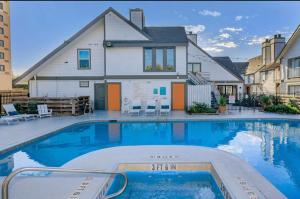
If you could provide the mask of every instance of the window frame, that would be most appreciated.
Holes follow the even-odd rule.
[[[1,13],[0,16],[0,22],[4,22],[4,17]]]
[[[188,65],[191,64],[192,64],[192,71],[187,70],[189,71],[187,72],[191,72],[195,73],[194,70],[194,64],[199,64],[200,66],[200,74],[202,71],[202,63],[200,62],[188,62]],[[187,66],[187,67],[188,67],[189,66]]]
[[[4,28],[2,27],[0,27],[0,31],[1,29],[0,34],[3,35],[4,35]]]
[[[1,64],[0,65],[0,72],[5,72],[5,65]],[[3,69],[4,70],[1,69],[2,67]]]
[[[143,72],[176,72],[176,47],[174,46],[163,46],[161,47],[144,47],[143,50]],[[158,49],[162,49],[163,51],[163,66],[162,70],[157,70],[156,61],[156,50]],[[174,65],[172,70],[167,69],[167,49],[172,49],[174,53],[173,57],[174,61]],[[146,70],[146,61],[145,57],[146,53],[146,49],[151,49],[152,55],[152,70]]]
[[[91,49],[89,48],[81,48],[77,49],[77,69],[80,70],[90,70],[91,68],[92,63],[91,62]],[[89,67],[85,68],[80,67],[80,57],[79,55],[80,51],[89,51]]]
[[[89,88],[89,81],[83,80],[81,81],[79,81],[79,87],[82,88]],[[83,83],[87,83],[87,85],[86,86],[81,84]]]
[[[4,60],[5,58],[4,52],[0,52],[0,54],[4,54],[3,55],[2,59],[0,55],[0,59]]]
[[[4,3],[0,2],[0,10],[3,10],[3,4]]]
[[[0,40],[0,47],[4,47],[5,45],[5,41],[1,39]],[[2,44],[3,44],[3,45],[2,46]]]
[[[300,56],[297,57],[289,58],[287,62],[288,70],[287,75],[288,79],[299,78],[300,78],[300,74],[296,76],[295,73],[295,69],[296,67],[294,65],[295,60],[299,59],[299,63],[300,61]],[[293,76],[290,75],[290,70],[293,70]]]
[[[287,92],[288,90],[288,95],[299,95],[300,93],[300,92],[298,93],[295,92],[295,87],[300,87],[300,85],[288,85],[288,87]],[[293,87],[294,92],[292,93],[291,94],[290,89]]]

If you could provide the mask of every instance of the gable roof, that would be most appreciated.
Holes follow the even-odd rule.
[[[200,50],[201,51],[210,58],[217,64],[219,65],[234,76],[235,77],[242,81],[244,80],[242,78],[239,74],[238,76],[225,66],[224,67],[223,63],[220,63],[213,57],[199,46],[194,42],[190,39],[188,39],[189,43],[190,43]]]
[[[276,61],[278,61],[284,56],[287,51],[292,45],[295,41],[300,35],[300,25],[298,25],[298,26],[292,35],[289,39],[288,41],[280,53],[277,57]]]
[[[263,67],[262,60],[262,55],[260,55],[255,57],[254,57],[250,59],[249,58],[249,63],[245,74],[248,75],[255,73]]]
[[[18,83],[19,82],[28,75],[35,70],[44,63],[51,58],[62,49],[68,45],[70,43],[76,39],[91,27],[95,24],[107,14],[110,12],[112,12],[115,14],[132,27],[139,32],[149,39],[151,40],[151,37],[146,33],[139,28],[134,24],[127,19],[114,9],[111,7],[108,8],[108,9],[103,12],[89,23],[76,33],[63,43],[47,55],[34,65],[31,67],[21,75],[14,80],[13,83],[14,84]]]
[[[230,57],[226,56],[222,57],[214,57],[212,58],[220,64],[220,65],[225,66],[228,71],[230,71],[230,72],[241,80],[244,79],[241,76],[241,75],[234,63],[231,61]]]
[[[184,27],[145,27],[143,30],[151,37],[154,42],[161,43],[187,43],[187,38],[186,34],[185,29]]]
[[[245,74],[246,70],[248,66],[249,62],[233,62],[233,63],[236,67],[236,69],[239,73],[240,74]]]

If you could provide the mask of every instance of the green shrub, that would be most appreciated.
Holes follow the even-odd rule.
[[[265,95],[261,95],[263,96],[260,96],[259,101],[261,105],[264,109],[272,105],[272,102],[270,97]]]
[[[280,96],[278,96],[270,95],[269,97],[271,101],[272,104],[277,105],[282,104],[282,100]]]
[[[23,108],[23,106],[19,103],[14,103],[15,108],[17,111],[18,112],[21,114],[27,113],[26,112],[25,108]]]
[[[218,102],[219,106],[226,106],[227,102],[227,101],[226,97],[222,96],[220,96],[219,103]]]
[[[188,112],[191,113],[216,113],[216,109],[212,108],[211,108],[207,105],[203,103],[195,103],[189,108]]]
[[[37,102],[33,101],[29,101],[28,104],[28,108],[27,113],[30,114],[37,114],[38,110],[37,112]]]
[[[265,108],[264,110],[268,112],[281,113],[295,114],[299,114],[300,112],[297,108],[290,106],[292,105],[286,104],[279,104],[277,105],[273,105]]]
[[[292,99],[289,99],[289,101],[288,105],[291,105],[289,106],[294,107],[298,109],[299,110],[300,110],[299,106],[296,100]]]

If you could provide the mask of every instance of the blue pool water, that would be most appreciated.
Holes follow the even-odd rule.
[[[283,193],[290,198],[299,198],[300,194],[300,122],[294,121],[286,121],[258,120],[256,121],[217,121],[185,122],[117,123],[90,123],[74,125],[59,132],[49,137],[24,146],[19,149],[0,156],[0,175],[6,175],[16,168],[27,166],[61,166],[67,162],[79,156],[89,152],[113,146],[136,145],[152,145],[156,144],[167,145],[189,145],[206,146],[216,148],[230,152],[242,158],[254,167]]]
[[[128,185],[126,188],[125,192],[120,195],[117,199],[139,199],[143,198],[152,199],[185,199],[189,198],[196,199],[224,199],[221,192],[210,173],[206,172],[160,172],[156,173],[144,172],[127,172],[128,180]],[[113,183],[109,191],[108,192],[109,194],[114,193],[119,190],[123,184],[122,177],[118,177]]]

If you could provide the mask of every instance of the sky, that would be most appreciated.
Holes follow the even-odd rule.
[[[136,1],[128,2],[111,2],[107,1],[103,2],[82,2],[78,1],[74,2],[57,2],[53,1],[39,2],[11,1],[11,34],[12,64],[13,70],[15,75],[19,75],[36,63],[109,7],[112,7],[128,18],[130,8],[142,8],[144,11],[146,26],[185,26],[187,31],[192,31],[198,35],[198,45],[210,54],[214,56],[230,56],[233,61],[245,61],[252,57],[259,55],[261,51],[261,43],[264,39],[280,33],[288,39],[293,32],[300,23],[300,2],[264,2],[260,1],[252,2],[187,2],[140,2]]]

